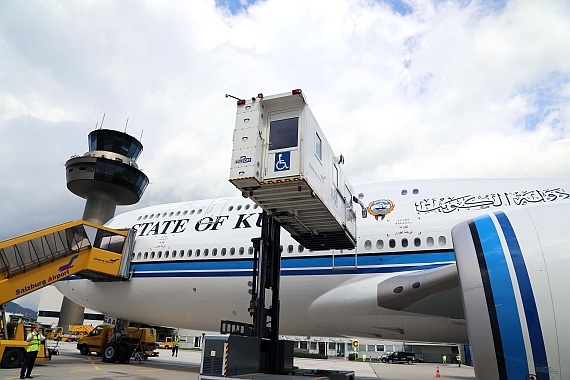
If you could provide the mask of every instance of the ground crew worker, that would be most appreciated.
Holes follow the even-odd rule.
[[[45,340],[45,338],[40,331],[41,327],[40,323],[35,323],[33,330],[27,336],[27,351],[22,366],[20,375],[20,379],[28,378],[32,378],[31,373],[35,363],[36,358],[39,352],[41,343]]]
[[[461,359],[459,353],[456,357],[456,360],[459,366],[460,368],[461,366]]]
[[[175,335],[175,336],[173,339],[172,356],[176,356],[177,357],[179,347],[180,337],[179,335]]]
[[[447,356],[444,354],[442,357],[442,364],[445,365],[446,365],[447,360]]]

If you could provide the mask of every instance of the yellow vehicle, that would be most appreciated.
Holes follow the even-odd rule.
[[[148,328],[128,327],[122,332],[116,335],[114,327],[107,325],[99,325],[90,332],[88,336],[81,338],[77,344],[77,348],[82,355],[88,355],[94,352],[101,357],[104,362],[125,362],[129,361],[133,353],[138,353],[141,357],[146,358],[150,356],[158,356],[155,352],[157,347],[156,342],[156,333],[154,328]]]
[[[0,367],[7,368],[14,368],[21,367],[24,359],[27,346],[26,338],[27,332],[26,330],[31,330],[31,326],[20,323],[16,323],[10,322],[6,324],[6,328],[4,328],[4,323],[0,321]],[[59,355],[58,350],[47,348],[42,341],[36,361],[49,361],[53,355]]]
[[[63,327],[59,326],[54,330],[46,333],[46,337],[49,339],[59,341],[67,341],[72,342],[80,340],[82,337],[86,336],[94,329],[92,326],[80,325],[70,325],[69,328],[70,334],[65,334]]]
[[[163,343],[159,343],[158,348],[165,349],[169,349],[173,347],[173,337],[166,337],[166,341]]]

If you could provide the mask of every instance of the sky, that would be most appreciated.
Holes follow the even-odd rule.
[[[117,207],[117,213],[155,204],[238,195],[238,191],[228,182],[236,104],[226,93],[240,98],[281,93],[300,87],[335,153],[345,156],[344,172],[353,184],[386,181],[439,178],[570,177],[570,2],[566,0],[368,0],[174,1],[71,1],[32,0],[23,2],[0,1],[0,239],[5,239],[69,220],[80,219],[86,202],[65,189],[65,163],[71,156],[87,152],[87,135],[104,121],[104,128],[125,131],[142,140],[144,150],[137,163],[151,181],[138,206]]]

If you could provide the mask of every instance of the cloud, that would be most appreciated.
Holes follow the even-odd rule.
[[[72,155],[86,152],[86,136],[106,114],[104,127],[123,130],[129,117],[127,132],[142,138],[144,150],[139,163],[151,182],[139,205],[117,208],[118,212],[145,205],[238,194],[228,181],[236,103],[223,97],[227,93],[243,98],[262,92],[267,95],[302,88],[332,147],[346,157],[345,172],[353,183],[421,178],[462,177],[533,177],[570,175],[567,159],[568,143],[570,52],[570,3],[563,1],[364,1],[331,1],[270,0],[253,2],[177,1],[166,2],[110,1],[60,3],[55,1],[3,2],[0,6],[0,190],[0,238],[5,238],[67,220],[80,218],[85,201],[66,191],[63,164]]]

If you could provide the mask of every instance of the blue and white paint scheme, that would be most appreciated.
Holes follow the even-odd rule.
[[[281,333],[285,335],[374,337],[404,341],[419,341],[468,343],[465,313],[455,262],[455,248],[450,235],[452,227],[465,220],[477,218],[490,212],[508,211],[549,204],[555,209],[570,200],[570,179],[483,179],[479,180],[434,180],[379,183],[355,186],[355,195],[366,205],[371,205],[366,219],[358,212],[356,250],[308,251],[282,231]],[[252,271],[251,238],[260,236],[259,219],[260,210],[251,200],[238,197],[158,205],[121,214],[107,224],[114,228],[137,228],[137,234],[132,262],[133,278],[127,283],[95,283],[85,280],[71,280],[58,283],[58,289],[75,302],[106,314],[126,319],[182,328],[217,331],[221,319],[251,322],[248,310]],[[547,301],[536,289],[543,289],[541,284],[535,285],[531,270],[538,268],[523,254],[540,313],[540,303]],[[519,329],[530,342],[526,319]],[[521,301],[517,298],[520,280],[512,287],[516,303]],[[552,335],[541,323],[544,341]],[[470,269],[478,274],[479,263],[475,260]],[[552,359],[548,356],[548,367],[557,368]],[[474,223],[484,227],[483,223],[492,216]],[[375,207],[381,199],[383,208]],[[517,225],[512,223],[518,239]],[[509,281],[499,278],[502,284]]]
[[[546,204],[530,208],[497,212],[466,221],[453,228],[452,233],[470,341],[472,346],[477,379],[565,379],[570,377],[570,341],[567,327],[570,322],[570,309],[567,282],[570,259],[570,227],[566,221],[570,211],[570,204]]]

